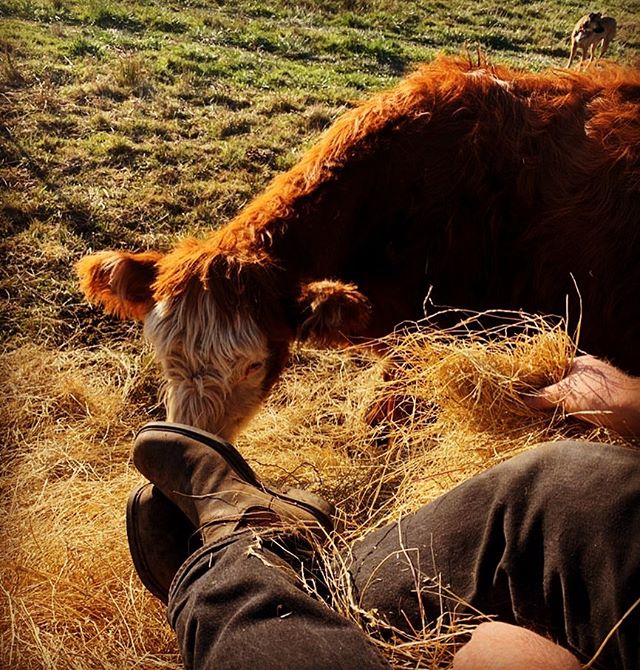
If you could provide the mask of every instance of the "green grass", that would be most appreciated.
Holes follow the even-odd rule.
[[[130,328],[100,317],[85,305],[76,287],[71,264],[90,249],[167,247],[184,233],[198,233],[227,221],[278,172],[290,166],[326,126],[356,101],[391,84],[421,61],[429,60],[439,51],[458,53],[481,46],[494,61],[531,69],[563,65],[567,55],[567,35],[585,7],[576,1],[513,3],[377,0],[309,0],[293,3],[264,0],[164,2],[93,0],[0,0],[0,235],[2,252],[0,326],[10,349],[32,340],[58,347],[94,342],[101,332],[117,338],[130,338]],[[640,37],[631,2],[615,0],[606,7],[620,25],[611,58],[628,63],[639,56]]]

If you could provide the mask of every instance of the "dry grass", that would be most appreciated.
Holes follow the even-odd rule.
[[[128,492],[140,478],[129,463],[129,451],[135,431],[147,421],[163,416],[155,403],[156,374],[148,353],[122,348],[61,352],[41,347],[20,347],[2,356],[3,397],[1,425],[3,443],[0,540],[4,553],[0,574],[2,630],[0,650],[3,666],[23,670],[35,668],[180,668],[175,642],[159,605],[143,590],[132,570],[125,538],[124,505]],[[382,361],[364,351],[300,351],[269,402],[237,444],[259,473],[273,484],[309,487],[336,502],[346,517],[346,530],[337,543],[339,550],[356,537],[423,504],[469,476],[540,441],[579,436],[621,442],[618,436],[529,410],[520,395],[562,376],[573,350],[565,331],[531,318],[514,334],[467,329],[468,333],[432,332],[424,328],[389,336],[386,343],[396,374],[385,382]],[[379,642],[395,667],[435,667],[447,661],[456,638],[468,623],[444,621],[409,638],[397,631],[385,631],[394,644]],[[330,577],[335,607],[374,634],[384,625],[369,612],[361,612],[345,577],[345,564],[333,562]],[[376,405],[387,410],[373,426],[364,419]]]

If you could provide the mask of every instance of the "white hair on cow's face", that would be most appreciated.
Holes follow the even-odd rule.
[[[167,410],[167,420],[192,425],[230,440],[257,410],[264,394],[263,388],[269,351],[266,337],[248,310],[224,310],[216,303],[213,291],[195,290],[186,293],[176,300],[158,302],[145,319],[145,335],[153,346],[164,373],[163,399]]]

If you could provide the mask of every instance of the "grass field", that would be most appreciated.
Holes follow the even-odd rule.
[[[157,374],[137,328],[105,317],[82,299],[75,282],[72,264],[89,250],[166,248],[184,234],[199,234],[225,223],[277,173],[288,168],[339,114],[439,52],[474,55],[479,47],[490,60],[530,69],[564,66],[568,55],[568,36],[576,19],[590,9],[603,9],[618,19],[619,31],[608,57],[615,61],[637,64],[640,51],[639,5],[628,0],[613,0],[604,7],[589,7],[576,1],[491,3],[484,0],[304,0],[292,3],[263,0],[214,1],[0,0],[0,308],[2,393],[0,397],[1,483],[0,668],[180,668],[174,639],[160,608],[144,591],[132,573],[124,531],[124,500],[138,477],[128,461],[132,437],[143,422],[164,416],[156,398]],[[272,480],[309,486],[335,499],[350,516],[352,535],[429,499],[472,473],[534,441],[581,434],[615,439],[603,432],[587,433],[557,417],[550,422],[524,412],[513,390],[561,375],[570,344],[563,333],[536,322],[525,341],[471,342],[431,339],[396,343],[412,363],[400,391],[416,400],[411,428],[399,426],[392,448],[385,448],[388,428],[365,427],[361,419],[370,403],[382,393],[379,362],[341,352],[300,351],[275,395],[238,444],[262,475]],[[447,662],[454,639],[445,631],[439,638],[430,633],[410,657],[384,649],[396,667],[415,667],[418,655],[424,668]],[[432,398],[463,409],[470,417],[430,415]],[[426,453],[416,452],[417,437],[439,448]],[[453,392],[446,379],[466,380]],[[336,604],[357,618],[346,600]]]

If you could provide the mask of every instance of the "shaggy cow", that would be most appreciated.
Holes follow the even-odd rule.
[[[631,372],[640,373],[640,73],[618,68],[589,73],[554,72],[537,74],[510,71],[502,67],[476,67],[443,57],[342,116],[296,166],[280,176],[232,221],[203,240],[185,239],[170,254],[106,251],[83,258],[77,267],[85,294],[115,316],[141,320],[164,371],[167,419],[195,425],[231,439],[260,404],[285,365],[290,343],[297,339],[330,346],[349,340],[381,336],[403,320],[421,317],[423,298],[431,285],[435,303],[480,310],[498,307],[565,315],[567,295],[581,294],[582,307],[581,345],[592,353],[606,356]]]

